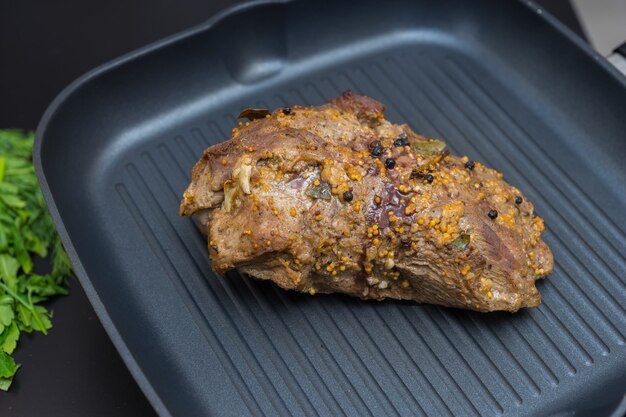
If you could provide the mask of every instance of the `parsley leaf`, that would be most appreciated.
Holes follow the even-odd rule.
[[[0,377],[6,378],[10,377],[15,374],[16,368],[16,364],[12,357],[3,352],[0,352]]]
[[[52,314],[40,303],[54,296],[68,294],[66,279],[73,274],[72,267],[49,215],[33,168],[31,155],[34,138],[33,133],[25,133],[18,130],[0,130],[0,390],[8,390],[15,374],[20,367],[11,356],[18,343],[21,332],[31,333],[36,330],[45,334],[52,326],[51,318]],[[51,254],[51,272],[42,275],[33,272],[32,254],[45,257]]]

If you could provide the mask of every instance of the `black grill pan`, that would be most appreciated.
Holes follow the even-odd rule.
[[[256,415],[441,416],[599,416],[611,414],[626,391],[626,168],[626,81],[617,71],[533,3],[506,1],[332,1],[303,0],[290,2],[260,2],[235,8],[200,26],[147,47],[94,70],[68,87],[52,104],[38,127],[35,158],[45,196],[86,292],[127,365],[161,416]],[[272,284],[254,282],[232,272],[223,280],[213,274],[203,238],[189,219],[177,216],[178,201],[189,179],[190,169],[205,147],[227,139],[241,108],[321,103],[348,88],[387,103],[390,120],[409,123],[416,132],[445,139],[453,150],[503,171],[507,180],[524,191],[548,225],[545,240],[554,249],[555,273],[539,285],[544,304],[517,314],[481,314],[399,302],[365,302],[339,295],[309,297],[279,290]]]

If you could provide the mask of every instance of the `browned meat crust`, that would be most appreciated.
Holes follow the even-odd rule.
[[[503,181],[502,174],[477,162],[449,155],[443,142],[416,135],[407,125],[394,125],[383,118],[384,106],[373,99],[347,92],[323,106],[279,109],[264,118],[234,128],[232,139],[207,149],[193,169],[192,182],[184,193],[180,208],[180,215],[196,215],[201,228],[208,234],[210,254],[214,269],[220,274],[235,267],[257,279],[273,281],[282,288],[313,293],[341,292],[365,299],[396,298],[480,311],[511,310],[540,305],[540,295],[535,286],[535,280],[549,274],[553,268],[552,253],[539,236],[544,229],[543,220],[533,214],[533,205],[514,187]]]

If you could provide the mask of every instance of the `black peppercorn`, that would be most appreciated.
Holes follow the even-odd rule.
[[[523,202],[523,198],[520,196],[516,196],[514,200],[515,204],[519,205],[520,204]]]
[[[343,193],[343,197],[344,201],[349,202],[353,200],[353,196],[352,192],[348,191],[347,191]]]
[[[465,167],[469,170],[473,170],[475,166],[475,162],[473,161],[469,161],[465,163]]]
[[[488,212],[488,217],[492,219],[496,219],[498,215],[498,212],[495,210],[493,209]]]
[[[434,180],[434,176],[431,174],[427,174],[423,177],[430,183],[432,183]]]
[[[282,109],[283,114],[287,115],[291,114],[292,110],[290,107],[286,107]]]
[[[372,150],[376,148],[381,146],[381,144],[380,140],[373,140],[368,146],[370,150]]]
[[[409,145],[408,137],[407,137],[406,133],[401,133],[398,137],[394,142],[394,146],[398,147],[405,146]]]
[[[371,155],[374,157],[378,157],[382,154],[384,150],[382,146],[376,146],[378,147],[374,147],[371,151]]]
[[[385,167],[388,169],[394,169],[395,165],[396,165],[396,161],[392,158],[387,158],[385,162]]]

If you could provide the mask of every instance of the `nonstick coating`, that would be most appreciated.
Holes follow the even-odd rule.
[[[607,416],[623,396],[626,385],[626,168],[626,81],[569,32],[533,4],[509,1],[301,1],[256,4],[236,8],[201,26],[142,49],[91,72],[67,88],[50,106],[38,129],[35,158],[44,193],[85,290],[123,358],[158,412],[163,416],[252,415],[442,415]],[[547,224],[545,239],[555,253],[555,272],[538,285],[544,299],[541,307],[512,314],[482,314],[400,302],[365,302],[339,295],[311,297],[278,290],[273,284],[254,282],[234,272],[222,279],[212,273],[204,239],[190,220],[176,214],[192,166],[207,146],[227,139],[241,108],[321,103],[349,88],[388,104],[388,118],[426,135],[445,139],[452,151],[497,168],[532,201]]]

